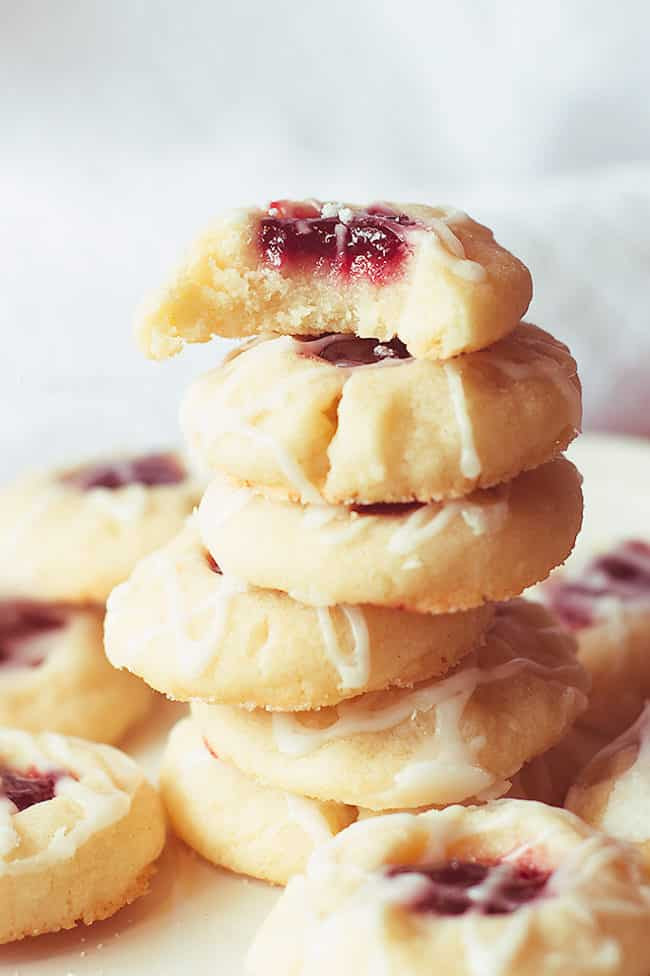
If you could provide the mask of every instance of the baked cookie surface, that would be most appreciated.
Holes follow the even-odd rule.
[[[533,287],[528,269],[495,241],[491,231],[457,210],[411,204],[384,203],[368,206],[301,201],[276,201],[266,209],[252,208],[232,211],[219,218],[197,241],[162,293],[143,307],[136,326],[140,344],[149,357],[161,359],[179,352],[185,342],[204,342],[216,335],[235,337],[270,332],[293,335],[314,335],[335,331],[390,340],[397,336],[415,357],[444,358],[492,344],[513,329],[528,309]]]
[[[164,845],[165,829],[160,799],[131,758],[110,747],[51,733],[33,734],[0,728],[0,944],[105,918],[147,891],[153,864]]]
[[[256,340],[232,352],[222,364],[195,381],[180,410],[184,432],[193,454],[206,469],[220,472],[263,493],[297,501],[334,504],[421,501],[454,497],[508,480],[557,456],[575,436],[581,424],[581,393],[575,363],[566,347],[537,327],[522,323],[508,336],[487,349],[445,362],[409,358],[404,347],[340,334],[300,342],[290,337]]]
[[[295,715],[196,703],[191,709],[204,737],[217,754],[267,785],[314,797],[376,809],[410,808],[459,802],[499,788],[504,794],[511,784],[507,781],[526,761],[556,744],[586,705],[586,676],[574,656],[575,646],[572,638],[554,626],[545,609],[523,600],[498,607],[494,623],[486,636],[486,642],[447,677],[417,685],[414,689],[396,689],[366,694],[335,707]]]
[[[106,649],[112,665],[129,669],[169,697],[293,710],[310,709],[332,704],[366,691],[397,685],[408,686],[426,678],[445,674],[479,643],[494,614],[491,605],[456,614],[424,615],[370,606],[313,607],[295,602],[282,591],[262,590],[222,574],[201,543],[194,519],[190,519],[178,537],[140,563],[129,580],[115,590],[109,599],[106,621]]]
[[[279,884],[286,884],[289,878],[303,870],[309,856],[317,845],[324,843],[357,818],[357,808],[335,803],[322,802],[263,786],[220,759],[208,748],[195,724],[186,718],[176,725],[169,738],[161,771],[161,794],[175,832],[190,846],[208,860],[233,871]]]
[[[646,706],[633,726],[600,751],[580,773],[567,795],[566,806],[588,823],[621,841],[636,846],[640,852],[646,867],[646,871],[650,871],[650,826],[648,815],[650,804],[650,704]]]
[[[111,743],[119,741],[128,729],[147,714],[154,700],[154,694],[143,682],[116,670],[108,663],[103,646],[103,610],[95,607],[80,607],[0,599],[0,725],[37,732],[50,731]]]
[[[527,801],[501,800],[483,807],[450,807],[443,811],[382,816],[352,825],[313,854],[304,874],[292,879],[255,939],[247,961],[251,976],[290,976],[340,974],[344,976],[370,976],[381,972],[429,976],[433,971],[456,976],[538,976],[542,974],[599,976],[645,976],[650,948],[650,897],[635,856],[565,812]]]
[[[578,655],[591,677],[590,705],[580,721],[581,725],[612,740],[625,731],[637,719],[650,695],[650,544],[640,540],[625,540],[596,556],[577,574],[557,574],[539,590],[546,603],[558,617],[575,635],[578,642]]]
[[[200,492],[181,459],[176,454],[155,454],[93,462],[73,468],[29,475],[0,489],[0,592],[46,601],[103,603],[116,584],[126,578],[138,559],[168,539],[181,525],[194,506]]]
[[[569,555],[582,520],[581,476],[571,463],[561,458],[521,475],[507,484],[442,503],[354,507],[298,504],[267,499],[220,476],[213,480],[199,505],[198,522],[202,541],[225,573],[261,587],[283,590],[299,601],[314,605],[375,604],[425,612],[445,612],[469,608],[518,595],[525,587],[543,578]]]

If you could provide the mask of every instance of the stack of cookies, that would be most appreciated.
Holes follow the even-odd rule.
[[[211,861],[280,883],[302,868],[312,848],[354,820],[381,811],[437,807],[504,796],[522,766],[557,743],[584,708],[586,679],[573,643],[541,606],[515,598],[567,558],[581,523],[580,474],[561,454],[580,428],[580,386],[570,352],[549,334],[520,321],[532,296],[527,268],[496,243],[490,231],[456,210],[384,203],[371,206],[278,201],[266,210],[239,210],[220,219],[198,243],[161,297],[142,313],[138,334],[148,353],[158,359],[216,335],[253,337],[194,384],[183,405],[182,424],[192,452],[213,477],[197,511],[175,540],[142,561],[110,598],[106,626],[107,655],[117,667],[126,667],[172,698],[192,702],[192,715],[172,731],[162,775],[163,793],[176,831]]]

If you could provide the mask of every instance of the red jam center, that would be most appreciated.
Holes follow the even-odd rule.
[[[500,864],[488,865],[475,862],[454,860],[436,868],[423,868],[415,866],[393,867],[388,872],[389,877],[405,874],[414,874],[426,878],[428,884],[408,906],[413,912],[443,915],[461,915],[470,911],[487,915],[508,914],[542,896],[551,873],[523,864]]]
[[[310,336],[303,337],[295,336],[294,340],[300,343],[299,353],[310,358],[318,358],[337,366],[351,367],[398,361],[412,358],[406,347],[399,339],[395,338],[388,342],[382,342],[374,338],[361,338],[354,335],[344,335],[332,333],[318,337]]]
[[[207,563],[211,571],[219,575],[223,575],[221,568],[213,557],[208,551],[205,555]]]
[[[36,667],[44,662],[43,645],[35,643],[35,639],[47,633],[61,629],[66,624],[66,615],[61,607],[24,601],[5,601],[0,601],[0,666],[11,667]]]
[[[54,771],[43,773],[32,767],[26,771],[20,772],[4,767],[0,767],[0,795],[5,796],[17,807],[18,811],[22,811],[36,804],[50,800],[55,796],[57,782],[64,774]]]
[[[366,278],[377,285],[398,278],[411,251],[402,229],[417,226],[407,215],[378,206],[352,211],[342,206],[333,216],[319,201],[274,201],[260,222],[258,244],[263,262],[278,269],[295,268],[323,274],[332,272],[345,278]]]
[[[593,625],[602,614],[605,600],[613,600],[623,603],[650,602],[650,545],[641,541],[632,540],[621,543],[610,552],[596,558],[585,569],[579,578],[572,580],[553,579],[546,587],[546,599],[548,604],[566,627],[576,630]]]
[[[70,472],[61,478],[64,483],[83,491],[99,488],[114,490],[133,484],[140,484],[150,487],[180,483],[187,477],[186,472],[183,466],[173,454],[163,453],[149,455],[118,462],[85,466]]]
[[[411,502],[380,503],[364,504],[355,504],[348,506],[349,510],[361,515],[386,516],[400,516],[409,514],[417,509],[422,507],[423,503],[416,501]]]

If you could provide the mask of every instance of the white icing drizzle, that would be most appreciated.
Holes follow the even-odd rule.
[[[322,502],[322,497],[295,459],[279,440],[255,425],[255,421],[260,415],[273,412],[286,405],[289,396],[296,393],[306,383],[312,384],[315,378],[313,369],[307,369],[292,375],[282,383],[276,383],[270,391],[256,398],[248,397],[245,403],[237,406],[228,401],[240,381],[235,369],[240,368],[237,358],[219,369],[226,378],[220,389],[219,417],[216,421],[211,411],[202,411],[200,415],[199,432],[201,438],[214,448],[220,438],[227,432],[250,438],[253,442],[269,449],[286,478],[299,492],[302,499],[317,504]],[[294,340],[287,335],[251,346],[246,352],[248,359],[268,354],[270,346],[285,346],[290,349]],[[194,407],[192,424],[186,426],[195,427],[197,411]],[[184,413],[188,408],[187,403],[183,408]]]
[[[388,544],[388,551],[399,554],[407,554],[418,548],[424,541],[435,536],[441,532],[457,517],[461,516],[473,533],[477,535],[499,531],[506,521],[509,509],[508,500],[509,489],[507,484],[493,490],[497,500],[487,504],[472,503],[465,499],[457,499],[439,503],[433,503],[419,507],[406,517],[395,531]]]
[[[330,544],[344,540],[348,540],[366,531],[378,516],[364,515],[352,512],[344,506],[338,506],[321,504],[305,506],[302,516],[302,522],[306,529],[319,532],[320,541],[325,541]]]
[[[482,471],[481,463],[476,450],[472,423],[468,410],[462,375],[455,364],[447,362],[444,366],[450,396],[461,440],[460,469],[462,474],[467,478],[476,479]]]
[[[454,806],[433,814],[413,815],[397,814],[358,822],[310,857],[305,877],[291,882],[290,889],[299,892],[300,902],[310,913],[310,926],[304,942],[302,973],[310,973],[311,961],[320,958],[325,946],[336,946],[353,929],[367,945],[373,971],[400,976],[391,963],[391,944],[395,937],[394,914],[428,890],[427,878],[417,874],[417,866],[445,863],[455,842],[475,835],[476,827],[462,807]],[[503,865],[492,869],[483,883],[467,892],[478,907],[490,894],[510,869],[510,865],[532,851],[544,851],[547,842],[557,835],[560,844],[550,863],[555,863],[543,900],[518,907],[511,913],[492,918],[471,910],[457,918],[422,918],[422,926],[457,926],[463,953],[458,962],[472,976],[509,976],[515,972],[519,953],[530,934],[539,933],[538,920],[551,898],[557,901],[556,910],[575,922],[581,933],[588,933],[590,952],[581,956],[567,928],[563,941],[549,946],[543,961],[556,972],[592,973],[599,967],[610,973],[622,960],[621,946],[611,931],[600,934],[598,916],[649,917],[650,889],[631,873],[629,878],[613,869],[602,893],[593,881],[622,855],[619,847],[601,835],[591,835],[568,846],[563,842],[560,819],[571,815],[557,812],[548,828],[502,857]],[[363,833],[381,834],[394,825],[389,837],[420,828],[430,816],[429,841],[413,871],[388,877],[379,864],[375,870],[342,859],[341,853],[355,832],[363,849]],[[526,805],[517,801],[505,801],[501,807],[494,807],[486,829],[507,835],[510,827],[520,831]],[[314,886],[336,884],[343,863],[347,890],[341,902],[323,912],[318,898],[313,899]],[[376,849],[378,837],[370,844]]]
[[[95,487],[84,492],[85,500],[98,511],[116,521],[125,524],[132,522],[142,517],[147,509],[152,488],[139,483],[133,483],[113,490],[102,487]]]
[[[288,818],[299,826],[302,831],[317,845],[325,842],[331,839],[333,832],[329,823],[316,802],[307,798],[289,793],[285,793]]]
[[[24,733],[0,730],[0,753],[12,756],[18,743],[18,752],[29,756],[28,765],[35,765],[44,772],[54,769],[65,769],[79,777],[63,776],[55,785],[55,798],[66,798],[78,811],[76,822],[69,828],[62,826],[56,830],[45,848],[27,857],[12,857],[20,843],[20,835],[15,826],[21,816],[13,804],[4,797],[0,797],[0,876],[24,874],[43,869],[59,861],[70,858],[94,834],[106,828],[125,816],[129,811],[133,794],[141,781],[141,774],[135,765],[125,756],[105,746],[93,746],[110,768],[114,768],[122,784],[118,785],[99,764],[94,765],[94,756],[80,768],[80,764],[65,738],[53,733],[43,733],[37,738]]]
[[[215,574],[204,566],[204,556],[199,548],[180,559],[168,550],[163,549],[149,557],[149,564],[156,570],[163,587],[165,598],[160,608],[159,625],[143,634],[134,634],[131,640],[121,640],[115,649],[111,643],[110,656],[115,665],[135,666],[144,657],[151,642],[166,634],[173,633],[176,656],[181,672],[189,679],[198,678],[215,656],[226,629],[229,612],[236,597],[248,591],[248,585],[237,578],[226,574]],[[179,569],[195,563],[214,577],[214,590],[202,601],[192,605],[192,593],[189,594],[190,605],[181,583]],[[128,582],[119,585],[110,595],[107,605],[108,614],[114,620],[123,612],[128,613],[127,598],[130,586]],[[201,615],[208,616],[199,629],[192,623]]]
[[[339,609],[345,616],[353,637],[353,646],[351,654],[342,649],[337,638],[331,615],[333,608],[326,606],[316,608],[322,639],[328,658],[335,667],[340,677],[339,689],[344,690],[359,688],[367,683],[370,670],[370,652],[368,631],[364,613],[360,606],[340,605]]]
[[[477,284],[487,280],[487,271],[480,263],[467,259],[463,244],[451,228],[450,223],[459,223],[469,218],[463,212],[442,209],[441,216],[417,217],[425,226],[431,232],[425,240],[431,241],[431,249],[440,263],[445,265],[455,276]]]

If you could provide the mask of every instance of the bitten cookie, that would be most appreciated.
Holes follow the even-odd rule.
[[[0,591],[43,601],[104,602],[113,587],[127,577],[137,560],[165,541],[178,530],[198,499],[199,492],[182,461],[174,453],[96,462],[74,468],[27,476],[0,490]]]
[[[519,594],[527,586],[542,579],[570,553],[582,521],[582,499],[579,474],[571,463],[561,457],[500,487],[476,492],[465,498],[426,505],[345,507],[307,505],[271,500],[218,476],[209,486],[200,504],[198,518],[202,540],[223,571],[257,586],[283,590],[296,599],[312,605],[356,604],[367,603],[425,612],[442,612],[465,609]]]
[[[461,660],[481,639],[494,614],[490,605],[455,614],[426,615],[369,606],[312,607],[296,602],[280,591],[258,589],[222,574],[201,543],[193,518],[174,540],[139,563],[129,581],[117,588],[109,598],[105,634],[107,654],[114,666],[127,668],[170,697],[289,710],[313,709],[391,685],[408,686],[426,678],[442,675]]]
[[[205,468],[224,474],[263,493],[303,502],[338,504],[419,501],[455,497],[508,480],[557,456],[575,436],[581,424],[581,392],[575,363],[566,347],[533,325],[521,324],[507,337],[487,349],[446,362],[410,359],[404,345],[335,334],[302,342],[288,337],[257,340],[231,352],[224,363],[198,379],[192,386],[181,410],[182,427],[194,454]]]
[[[0,599],[0,725],[35,731],[52,731],[110,743],[117,742],[130,727],[146,715],[155,699],[153,693],[142,681],[114,669],[107,660],[103,646],[103,611],[98,608],[86,608]]]
[[[611,739],[620,734],[636,720],[650,694],[650,545],[641,541],[630,540],[622,542],[593,559],[579,575],[557,574],[540,590],[547,603],[564,625],[574,632],[578,642],[578,655],[592,679],[589,708],[581,718],[581,725]]]
[[[586,676],[574,656],[575,645],[540,606],[520,600],[497,608],[494,625],[488,632],[485,645],[467,658],[449,677],[421,684],[412,689],[369,693],[335,707],[296,715],[197,703],[191,708],[204,736],[216,753],[268,786],[325,799],[376,809],[443,805],[494,792],[496,784],[504,794],[511,784],[507,781],[529,759],[555,745],[586,704]]]
[[[434,972],[454,976],[536,976],[552,973],[556,976],[645,976],[650,945],[650,897],[633,854],[591,829],[567,812],[527,801],[503,800],[487,806],[384,816],[354,824],[311,855],[305,874],[292,880],[257,935],[248,958],[248,972],[255,976],[331,976],[374,976],[379,973],[427,976]]]
[[[105,918],[147,891],[153,865],[164,844],[165,829],[162,808],[157,794],[131,759],[113,748],[51,733],[32,734],[0,728],[0,944]]]
[[[325,842],[357,818],[356,808],[334,803],[326,803],[263,786],[220,759],[210,751],[194,723],[186,719],[177,724],[170,735],[161,771],[161,794],[174,829],[181,838],[208,860],[236,872],[280,884],[286,884],[289,878],[303,870],[309,856],[318,845]]]
[[[137,322],[137,336],[148,356],[160,359],[179,352],[185,342],[206,342],[215,335],[234,337],[266,332],[305,335],[336,331],[389,340],[397,335],[415,357],[444,358],[489,345],[512,330],[526,311],[533,291],[529,270],[495,241],[491,231],[457,210],[413,204],[380,203],[368,206],[312,201],[275,201],[266,210],[255,208],[234,210],[221,217],[201,236],[162,293],[144,307]]]
[[[644,861],[646,868],[650,872],[650,822],[648,814],[650,807],[650,705],[647,705],[635,724],[596,755],[582,771],[567,795],[566,806],[588,823],[617,839],[636,846]]]

